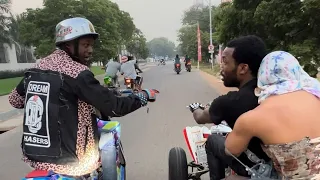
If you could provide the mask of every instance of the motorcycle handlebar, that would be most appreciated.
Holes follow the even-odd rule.
[[[117,91],[121,92],[120,93],[124,94],[129,93],[127,94],[133,93],[133,90],[131,89],[121,89]]]

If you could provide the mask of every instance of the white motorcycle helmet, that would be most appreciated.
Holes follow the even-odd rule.
[[[64,20],[57,24],[56,28],[55,33],[56,38],[55,43],[57,46],[62,43],[74,40],[83,36],[92,35],[93,38],[94,36],[94,39],[97,39],[99,35],[95,30],[93,24],[88,20],[84,18],[77,17],[75,18],[71,18]]]

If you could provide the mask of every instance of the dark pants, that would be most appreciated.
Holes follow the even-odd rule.
[[[206,145],[206,149],[207,157],[210,173],[210,180],[220,180],[224,178],[225,178],[225,169],[226,167],[230,167],[237,175],[249,177],[249,176],[247,172],[243,166],[236,160],[232,157],[227,155],[225,152],[225,138],[220,135],[213,134],[208,137]],[[252,167],[253,163],[249,160],[245,154],[243,153],[239,158],[241,162],[242,162],[250,167]]]
[[[135,83],[140,89],[143,81],[143,78],[141,76],[137,76],[135,80]]]
[[[136,70],[140,71],[138,72],[141,73],[142,73],[142,71],[139,67],[137,63],[134,64]]]
[[[112,78],[113,83],[112,81],[113,85],[114,86],[116,87],[119,86],[118,77],[116,74],[113,78],[112,76]]]

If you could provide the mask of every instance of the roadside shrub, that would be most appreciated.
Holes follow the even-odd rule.
[[[18,70],[14,71],[10,70],[5,70],[7,71],[0,71],[0,79],[4,79],[11,78],[20,77],[24,76],[24,74],[26,70]]]

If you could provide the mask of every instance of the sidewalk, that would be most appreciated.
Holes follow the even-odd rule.
[[[3,132],[11,130],[21,125],[22,125],[23,121],[23,115],[21,115],[13,117],[8,120],[2,121],[0,121],[0,132]]]
[[[4,112],[6,112],[9,110],[7,109],[12,109],[11,105],[9,104],[8,99],[9,95],[3,95],[5,96],[0,96],[0,105],[1,103],[0,110],[0,114]]]

